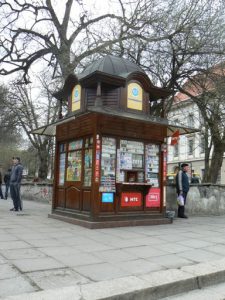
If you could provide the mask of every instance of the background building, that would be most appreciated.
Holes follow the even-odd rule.
[[[204,137],[202,133],[203,126],[203,122],[201,114],[197,106],[192,100],[191,98],[184,94],[178,93],[176,96],[174,103],[169,114],[168,119],[172,120],[183,125],[198,128],[201,130],[199,132],[180,136],[177,144],[173,146],[170,145],[171,140],[168,138],[168,173],[173,173],[176,166],[180,163],[185,162],[190,163],[190,168],[193,173],[197,173],[202,179],[204,174],[205,168],[205,141]],[[221,168],[217,182],[225,185],[225,162],[224,160]]]

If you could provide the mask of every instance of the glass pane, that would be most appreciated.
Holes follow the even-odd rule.
[[[120,143],[120,151],[123,152],[123,151],[125,152],[137,154],[144,154],[144,144],[142,142],[132,141],[125,140],[121,140]]]
[[[125,140],[121,140],[120,143],[120,169],[130,170],[135,169],[142,169],[144,164],[144,144],[141,142],[131,141]]]
[[[132,157],[132,168],[143,168],[143,155],[137,154],[133,154]]]
[[[146,158],[145,165],[146,171],[145,169],[146,174],[146,178],[147,182],[151,184],[155,187],[159,187],[159,145],[149,144],[147,145],[146,146],[146,155],[145,153]]]
[[[80,149],[82,149],[83,141],[82,139],[74,141],[73,141],[69,143],[68,151]]]
[[[113,138],[102,137],[102,147],[101,168],[101,176],[100,191],[105,192],[115,192],[115,187],[116,167],[115,169],[116,163],[116,140]]]
[[[68,153],[68,157],[67,174],[67,181],[81,181],[81,177],[82,161],[82,152],[80,149],[79,151],[75,151]]]
[[[65,152],[66,148],[66,144],[60,144],[59,147],[59,151],[60,153]]]
[[[139,183],[143,183],[144,181],[144,172],[138,172],[138,176],[137,180]]]
[[[85,151],[85,155],[84,172],[84,186],[91,186],[92,174],[92,149],[86,149]]]
[[[65,180],[65,165],[66,155],[65,153],[61,153],[59,159],[59,182],[58,180],[59,185],[63,185]]]
[[[92,147],[93,143],[93,137],[89,137],[91,138],[86,138],[85,141],[85,148]]]

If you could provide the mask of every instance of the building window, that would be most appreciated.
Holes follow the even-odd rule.
[[[194,127],[194,115],[193,114],[189,114],[188,117],[188,126],[190,127]]]
[[[193,155],[194,149],[194,139],[192,138],[188,140],[188,155]]]
[[[206,153],[205,152],[205,140],[204,136],[201,136],[200,139],[200,154]]]
[[[174,146],[174,157],[178,157],[179,155],[179,145],[177,144],[175,145]]]

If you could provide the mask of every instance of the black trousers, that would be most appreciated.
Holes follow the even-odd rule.
[[[20,192],[20,184],[17,184],[14,183],[10,184],[10,194],[13,201],[13,203],[15,210],[17,210],[21,209],[21,205]]]
[[[2,187],[0,183],[0,196],[2,200],[4,197],[3,198]]]
[[[185,206],[180,206],[179,204],[178,209],[178,217],[183,217],[185,214]]]
[[[186,201],[187,193],[183,192],[182,196],[184,197],[184,206],[182,206],[178,205],[178,217],[184,217],[185,213],[185,207]]]
[[[5,199],[9,198],[8,197],[9,184],[5,184]]]

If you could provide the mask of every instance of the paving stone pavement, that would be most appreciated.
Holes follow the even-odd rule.
[[[12,212],[8,210],[13,206],[11,200],[0,200],[0,299],[31,300],[36,299],[41,300],[60,299],[64,300],[89,299],[163,299],[164,297],[204,287],[208,291],[207,286],[225,281],[225,216],[199,217],[191,217],[187,219],[175,219],[172,224],[145,226],[98,229],[89,229],[48,218],[48,214],[51,208],[49,204],[28,201],[24,201],[24,212]]]
[[[225,283],[220,283],[222,284],[219,284],[211,286],[201,289],[195,290],[177,295],[169,297],[163,298],[163,300],[208,300],[224,300],[225,298]]]

